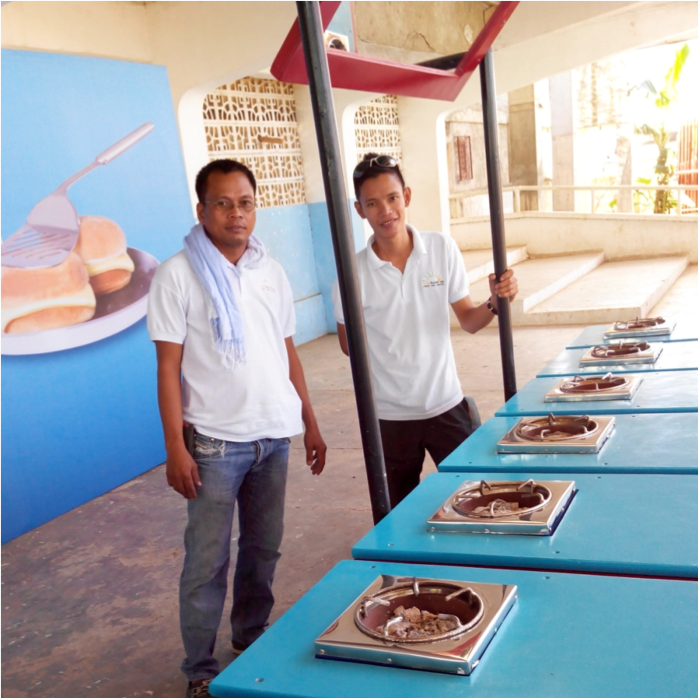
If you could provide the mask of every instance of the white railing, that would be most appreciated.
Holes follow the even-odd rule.
[[[521,201],[523,193],[532,192],[536,193],[536,209],[529,211],[537,215],[549,213],[570,212],[610,215],[614,213],[636,214],[635,210],[619,211],[617,203],[614,210],[610,208],[610,202],[605,202],[606,210],[598,210],[607,196],[598,197],[598,192],[616,192],[616,202],[621,192],[630,192],[632,197],[634,193],[647,193],[646,210],[637,213],[652,214],[653,203],[648,193],[654,191],[666,191],[675,193],[676,204],[671,213],[678,216],[698,214],[698,188],[694,185],[670,185],[666,186],[648,185],[517,185],[502,188],[504,213],[522,213]],[[485,188],[449,194],[451,209],[451,223],[462,222],[479,215],[487,215],[489,211],[488,190]],[[553,192],[589,192],[589,207],[585,206],[583,197],[573,196],[571,209],[555,209],[553,205]],[[542,201],[541,193],[548,194],[548,202]],[[482,198],[479,202],[465,203],[476,197]],[[635,208],[635,201],[631,201],[631,209]]]

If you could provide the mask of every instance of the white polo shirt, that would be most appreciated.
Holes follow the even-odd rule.
[[[357,264],[377,412],[380,419],[403,421],[437,416],[457,405],[463,398],[450,339],[449,305],[469,295],[469,285],[461,254],[453,240],[440,233],[420,233],[408,224],[414,247],[403,274],[389,262],[379,259],[372,248],[374,236],[368,240],[366,248],[357,254]],[[337,282],[333,288],[334,315],[337,322],[345,324]]]
[[[292,291],[282,267],[267,256],[256,267],[244,267],[244,256],[235,269],[229,264],[230,283],[239,283],[239,303],[244,325],[246,363],[227,369],[214,345],[207,305],[210,301],[183,250],[159,265],[150,288],[147,325],[151,340],[183,344],[182,370],[183,384],[183,417],[201,433],[215,438],[237,442],[288,437],[302,432],[301,402],[289,378],[289,364],[284,338],[294,335],[295,325]]]

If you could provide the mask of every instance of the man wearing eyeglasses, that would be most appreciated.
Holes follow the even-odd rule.
[[[158,398],[167,454],[167,483],[188,501],[188,521],[185,533],[185,558],[180,583],[180,623],[185,653],[182,669],[188,679],[187,698],[208,697],[208,683],[220,672],[213,651],[226,593],[233,515],[237,500],[240,533],[234,578],[231,620],[233,653],[240,653],[262,634],[274,602],[271,587],[282,537],[285,490],[290,437],[305,430],[306,461],[314,475],[322,472],[327,452],[312,409],[301,365],[292,341],[295,325],[292,291],[281,266],[269,257],[261,241],[254,234],[256,181],[250,169],[235,160],[216,160],[200,170],[196,180],[198,225],[184,239],[184,249],[158,267],[149,293],[148,330],[157,350]]]
[[[493,273],[489,279],[491,295],[487,302],[477,306],[471,301],[467,276],[460,252],[452,239],[440,233],[421,233],[406,222],[406,211],[411,199],[411,190],[406,186],[397,161],[389,156],[370,153],[355,168],[353,176],[357,213],[369,223],[373,233],[364,249],[356,255],[373,385],[384,453],[391,505],[395,506],[419,484],[426,451],[438,464],[479,426],[478,410],[463,397],[450,339],[450,305],[462,329],[473,334],[489,324],[497,313],[497,298],[515,298],[518,288],[513,272],[507,269],[497,284]],[[336,283],[333,291],[335,316],[341,350],[348,355],[348,349],[341,302]]]

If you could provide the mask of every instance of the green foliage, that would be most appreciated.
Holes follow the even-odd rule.
[[[635,126],[635,133],[641,134],[652,137],[658,149],[658,154],[654,169],[657,185],[662,186],[668,186],[674,174],[675,168],[669,159],[674,159],[675,154],[669,147],[669,135],[665,126],[663,113],[678,99],[677,86],[682,70],[690,52],[688,45],[684,44],[675,54],[674,62],[665,76],[663,88],[659,92],[650,79],[646,80],[632,88],[630,92],[637,90],[643,91],[646,97],[652,99],[655,107],[658,111],[658,123],[653,126],[645,123],[640,126]],[[653,213],[669,213],[677,204],[675,197],[671,194],[670,190],[660,189],[655,192]],[[638,179],[638,183],[651,184],[651,180]]]

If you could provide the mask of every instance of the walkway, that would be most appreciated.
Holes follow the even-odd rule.
[[[87,698],[183,697],[186,683],[178,670],[182,650],[178,628],[177,582],[182,562],[181,537],[185,519],[184,500],[166,486],[162,465],[117,489],[3,546],[2,687],[4,698]],[[305,465],[301,438],[294,438],[287,500],[286,531],[274,589],[277,599],[272,620],[279,616],[341,559],[351,558],[351,547],[372,525],[371,516],[348,359],[339,350],[335,336],[326,336],[299,348],[313,402],[329,451],[325,474],[313,478]],[[473,337],[457,331],[452,337],[464,391],[476,398],[483,420],[492,416],[503,400],[497,330],[489,327]],[[518,385],[524,384],[582,330],[581,326],[516,328],[514,338]],[[224,667],[231,661],[229,626],[223,621],[216,651]]]

